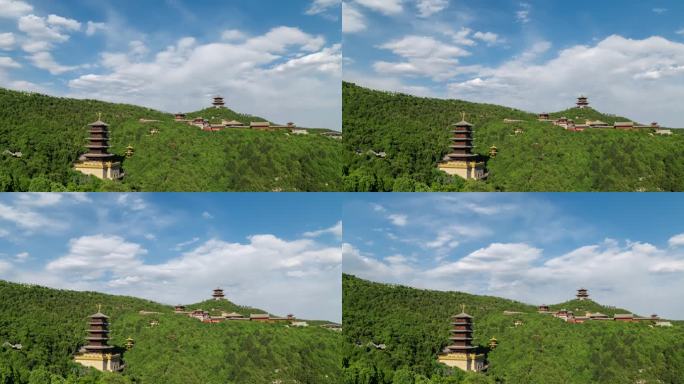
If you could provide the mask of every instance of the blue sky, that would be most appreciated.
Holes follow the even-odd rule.
[[[356,194],[347,197],[343,210],[344,233],[343,271],[371,280],[441,290],[454,290],[505,297],[534,304],[559,303],[573,298],[576,288],[587,287],[595,300],[603,304],[625,307],[641,314],[657,313],[669,317],[684,319],[684,306],[680,299],[684,283],[684,198],[678,194],[591,193],[559,194]]]
[[[76,97],[88,97],[139,104],[171,112],[195,110],[209,106],[209,95],[223,94],[229,106],[241,112],[262,115],[277,122],[293,121],[303,125],[340,129],[341,22],[339,1],[301,0],[275,1],[153,0],[144,2],[131,0],[73,0],[56,2],[49,0],[0,0],[0,86]]]
[[[374,88],[427,96],[503,104],[534,112],[563,110],[574,105],[575,98],[581,93],[587,94],[594,107],[604,112],[625,115],[641,122],[658,121],[667,126],[684,127],[684,120],[676,101],[684,97],[684,23],[680,17],[684,12],[684,3],[677,0],[623,1],[508,0],[459,1],[455,0],[345,0],[343,11],[344,79]]]
[[[78,290],[90,290],[143,297],[169,304],[198,302],[210,297],[211,290],[217,286],[223,287],[229,299],[237,303],[265,309],[277,314],[295,313],[299,317],[339,321],[341,317],[340,263],[341,259],[341,201],[338,194],[228,194],[206,193],[172,194],[168,193],[146,194],[64,194],[0,194],[0,279]]]

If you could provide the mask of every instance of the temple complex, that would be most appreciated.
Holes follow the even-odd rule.
[[[578,300],[588,300],[589,298],[588,290],[584,288],[581,288],[577,290],[577,292],[576,296]]]
[[[99,311],[95,314],[90,316],[88,335],[86,339],[88,342],[77,354],[74,359],[76,363],[102,371],[117,372],[123,369],[123,365],[121,361],[121,356],[115,352],[113,347],[108,345],[109,335],[109,317]]]
[[[485,164],[480,155],[472,153],[473,145],[473,125],[465,121],[465,112],[462,116],[462,121],[452,125],[451,132],[452,135],[450,148],[451,150],[438,165],[438,168],[450,175],[458,176],[468,180],[478,180],[486,178],[485,169]]]
[[[484,354],[478,353],[478,347],[472,345],[473,336],[473,318],[464,312],[466,306],[462,306],[462,313],[452,316],[452,327],[450,340],[451,344],[444,349],[442,354],[438,355],[438,361],[450,367],[456,367],[462,370],[467,371],[479,372],[483,370],[485,366],[485,359]]]
[[[115,155],[109,153],[109,135],[108,124],[102,121],[100,117],[96,122],[89,124],[89,142],[87,146],[88,152],[80,157],[78,162],[75,163],[74,168],[76,171],[102,179],[115,180],[121,179],[123,175],[120,162],[115,159]]]
[[[582,95],[577,99],[577,107],[581,109],[588,108],[589,106],[588,98]]]
[[[216,96],[213,98],[213,102],[212,105],[216,108],[224,108],[225,105],[224,98],[220,96]]]
[[[214,300],[223,300],[225,296],[224,293],[223,289],[219,288],[217,288],[213,290],[213,292],[212,296]]]

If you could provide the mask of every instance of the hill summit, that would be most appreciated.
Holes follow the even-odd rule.
[[[341,190],[342,144],[313,130],[307,135],[294,135],[285,130],[275,131],[260,131],[249,129],[234,129],[210,132],[176,121],[173,115],[138,106],[108,103],[94,100],[78,100],[0,89],[0,179],[0,191],[322,191]],[[121,182],[104,181],[73,171],[74,164],[85,151],[88,126],[99,117],[109,125],[109,150],[120,162],[125,176]],[[202,117],[212,122],[223,120],[238,120],[247,124],[253,121],[266,122],[264,118],[241,114],[226,108],[209,108],[186,115]]]
[[[348,346],[345,353],[345,383],[371,384],[428,383],[553,383],[678,383],[684,369],[684,323],[671,321],[669,326],[655,326],[652,321],[590,321],[574,323],[548,313],[540,313],[538,307],[502,298],[475,295],[459,292],[432,291],[366,281],[350,275],[343,275],[343,305],[345,336]],[[450,317],[460,312],[463,305],[473,322],[473,344],[486,353],[487,369],[485,373],[472,373],[450,368],[437,362],[437,357],[449,343]],[[584,315],[584,310],[611,314],[630,311],[601,305],[590,300],[573,300],[550,307],[574,310]],[[499,343],[493,348],[489,345],[493,337]]]
[[[570,130],[539,119],[539,113],[530,113],[503,106],[421,97],[369,89],[345,82],[343,86],[343,126],[348,156],[344,180],[346,190],[351,191],[658,191],[684,191],[684,134],[676,129],[671,136],[656,135],[652,129],[635,130],[603,129]],[[450,150],[450,126],[461,119],[462,113],[474,129],[474,153],[486,159],[488,178],[484,181],[466,181],[458,177],[452,177],[437,169],[437,165]],[[607,124],[632,121],[627,118],[605,114],[590,107],[570,109],[548,114],[550,119],[568,118],[580,125],[599,120]],[[496,148],[496,156],[491,156],[492,146]]]

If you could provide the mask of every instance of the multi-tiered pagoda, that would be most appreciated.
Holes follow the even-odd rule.
[[[75,357],[75,362],[85,366],[94,368],[103,371],[117,372],[123,369],[120,355],[114,351],[114,347],[108,345],[109,335],[109,317],[98,311],[98,313],[90,316],[88,333],[88,337],[86,337],[87,343],[79,352]]]
[[[576,296],[578,300],[588,300],[589,298],[588,290],[584,288],[581,288],[577,290],[577,292]]]
[[[478,180],[486,178],[485,169],[485,164],[480,155],[473,153],[473,125],[465,121],[465,112],[461,121],[451,126],[451,137],[450,152],[446,155],[441,163],[439,163],[438,168],[450,175],[454,175],[459,176],[467,180],[473,179]]]
[[[223,108],[225,105],[224,98],[220,96],[216,96],[213,98],[213,102],[212,105],[216,108]]]
[[[214,300],[221,300],[225,298],[223,289],[219,288],[217,288],[213,290],[213,292],[212,296]]]
[[[116,161],[116,156],[108,152],[109,147],[109,125],[101,121],[101,117],[96,122],[89,124],[89,136],[87,148],[88,152],[81,157],[74,167],[78,171],[87,175],[91,175],[101,179],[116,180],[120,179],[123,175],[120,162]]]
[[[473,336],[473,317],[463,312],[452,317],[452,327],[450,340],[451,344],[445,348],[443,352],[438,358],[439,362],[451,367],[456,367],[466,371],[473,371],[478,372],[484,369],[485,358],[484,354],[478,353],[478,347],[472,345]]]
[[[578,97],[577,102],[577,107],[581,109],[588,108],[589,106],[588,98],[582,95],[583,96]]]

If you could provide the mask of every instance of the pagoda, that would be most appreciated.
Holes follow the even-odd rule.
[[[135,343],[134,339],[130,337],[128,337],[126,341],[126,350],[130,350],[134,347]]]
[[[109,317],[105,315],[98,308],[98,313],[91,315],[89,322],[88,337],[86,337],[87,343],[75,356],[75,362],[87,367],[91,367],[102,371],[117,372],[123,369],[120,355],[114,351],[114,347],[108,345],[109,335]]]
[[[89,124],[89,142],[87,146],[88,152],[80,157],[78,162],[74,166],[75,170],[85,174],[94,176],[101,179],[114,180],[122,179],[123,175],[120,162],[116,160],[115,155],[109,153],[109,125],[102,121],[100,116],[97,122]]]
[[[478,347],[472,345],[473,323],[473,318],[464,312],[466,306],[462,306],[462,313],[452,316],[451,345],[447,346],[438,357],[438,361],[450,367],[456,367],[462,370],[468,371],[478,372],[483,370],[485,363],[484,354],[478,353]]]
[[[126,158],[131,158],[134,154],[134,148],[130,145],[128,145],[125,154]]]
[[[589,295],[587,289],[583,288],[581,288],[577,290],[577,292],[576,296],[578,300],[587,300],[589,299]]]
[[[488,345],[491,351],[497,348],[498,346],[498,340],[494,337],[492,337],[489,341]]]
[[[588,108],[589,106],[588,98],[582,95],[583,96],[578,97],[577,102],[577,107],[581,109]]]
[[[213,290],[212,298],[213,296],[214,300],[221,300],[225,298],[223,289],[219,288],[217,288]]]
[[[498,148],[494,145],[490,147],[490,149],[489,154],[490,158],[495,158],[498,154]]]
[[[478,180],[486,178],[485,169],[485,164],[480,155],[472,153],[473,145],[473,125],[465,121],[465,113],[463,113],[461,121],[452,125],[450,131],[452,135],[450,148],[451,150],[438,165],[438,168],[450,175],[458,176],[468,180]]]
[[[216,108],[223,108],[225,105],[224,98],[220,96],[215,96],[214,98],[213,96],[213,101],[212,105]]]

